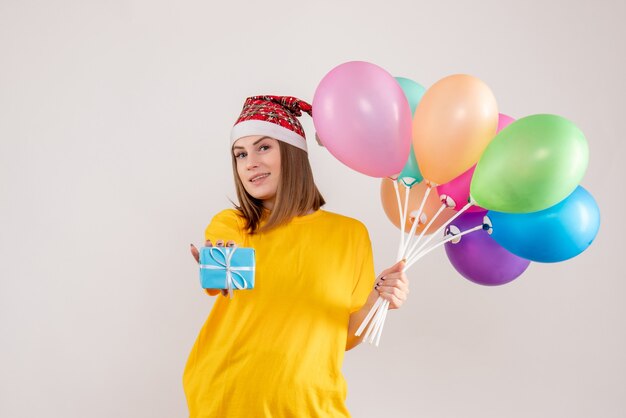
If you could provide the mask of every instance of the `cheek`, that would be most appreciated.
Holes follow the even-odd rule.
[[[245,185],[244,176],[241,175],[245,173],[245,171],[243,167],[242,164],[238,163],[237,162],[236,167],[237,175],[244,185]]]
[[[272,163],[273,166],[275,170],[280,170],[281,164],[280,153],[277,152],[273,157],[274,157]]]

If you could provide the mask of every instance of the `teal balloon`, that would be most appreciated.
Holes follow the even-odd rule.
[[[408,100],[412,116],[415,112],[415,110],[426,90],[425,88],[418,83],[409,79],[401,77],[394,77],[399,84],[403,91],[405,96]]]
[[[470,191],[471,197],[477,205],[490,210],[512,213],[528,213],[542,210],[552,206],[566,198],[577,187],[587,168],[589,155],[588,145],[584,134],[570,121],[557,115],[539,114],[518,119],[500,131],[488,145],[477,164],[472,180]]]
[[[401,172],[398,176],[398,181],[404,184],[405,186],[410,187],[422,181],[423,177],[419,169],[417,161],[414,152],[413,147],[411,144],[408,160],[406,164]]]
[[[408,100],[412,115],[413,115],[426,90],[425,88],[415,81],[401,77],[395,77],[403,91],[405,96]],[[421,173],[414,153],[413,146],[411,145],[409,156],[406,164],[398,177],[398,181],[409,187],[422,181],[423,177]]]
[[[595,238],[598,232],[600,224],[600,212],[596,202],[590,193],[579,185],[566,199],[551,207],[537,212],[522,214],[516,214],[491,211],[486,213],[492,225],[492,232],[491,237],[503,247],[515,255],[530,260],[540,262],[560,262],[576,256],[588,248]]]

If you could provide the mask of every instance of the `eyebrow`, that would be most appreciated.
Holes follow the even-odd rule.
[[[253,146],[257,144],[263,140],[271,137],[267,136],[263,136],[252,144]],[[233,149],[245,149],[244,147],[240,146],[234,146]]]

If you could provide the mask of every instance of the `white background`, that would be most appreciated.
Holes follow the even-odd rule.
[[[454,272],[442,249],[426,257],[409,272],[412,293],[406,306],[389,314],[380,348],[363,345],[345,355],[344,371],[348,382],[348,406],[355,417],[626,417],[626,286],[621,264],[624,259],[624,127],[626,8],[624,1],[311,1],[222,2],[196,1],[20,1],[0,0],[0,417],[183,417],[187,414],[181,375],[188,353],[213,301],[199,289],[196,265],[189,253],[189,243],[202,244],[204,227],[234,197],[227,136],[247,96],[258,94],[292,95],[311,101],[317,84],[332,67],[350,60],[365,60],[427,86],[452,73],[469,73],[491,86],[502,112],[517,118],[536,113],[553,113],[569,118],[586,133],[592,155],[582,184],[594,195],[602,212],[602,227],[594,244],[579,257],[559,264],[533,264],[521,278],[505,286],[490,289],[470,283]],[[328,202],[326,209],[361,219],[368,227],[373,241],[377,271],[392,263],[398,236],[379,204],[379,180],[354,173],[313,142],[313,123],[306,114],[301,119],[309,136],[310,156],[317,183]]]

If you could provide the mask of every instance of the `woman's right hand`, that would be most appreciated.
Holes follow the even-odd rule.
[[[190,248],[192,255],[198,264],[200,262],[199,259],[199,252],[197,248],[192,244],[190,244]],[[224,241],[219,239],[216,243],[217,248],[218,247],[223,247],[224,245]],[[221,290],[221,293],[226,297],[228,293],[227,289],[214,289],[217,290]],[[230,247],[235,245],[234,241],[230,241],[226,242],[226,247]],[[211,247],[213,246],[210,240],[206,240],[205,243],[205,247]]]

